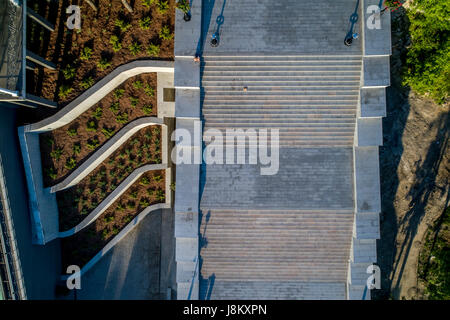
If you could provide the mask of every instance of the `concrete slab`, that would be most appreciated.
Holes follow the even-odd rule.
[[[379,213],[381,210],[380,183],[379,162],[379,154],[378,147],[354,147],[355,177],[355,184],[356,207],[357,213],[362,212],[362,213],[366,212]]]
[[[174,73],[165,73],[161,72],[157,74],[157,107],[158,113],[157,117],[159,118],[170,117],[174,117],[175,113],[175,102],[164,101],[164,88],[174,88]]]
[[[362,88],[360,91],[360,107],[358,110],[358,117],[382,117],[386,116],[386,90],[383,86],[382,88]]]
[[[357,121],[356,145],[361,147],[362,146],[379,146],[383,144],[382,123],[382,118],[381,117],[377,118],[358,118]]]
[[[176,181],[175,204],[175,212],[180,213],[192,212],[197,213],[199,208],[199,192],[200,174],[200,170],[199,165],[191,164],[181,164],[177,166],[176,173]]]
[[[200,84],[200,63],[194,61],[192,57],[175,57],[175,68],[174,83],[176,88],[199,88]]]
[[[382,15],[379,8],[380,0],[363,0],[364,11],[363,22],[364,26],[363,47],[363,52],[365,56],[376,55],[391,55],[391,15],[389,10],[386,10]]]
[[[177,88],[176,91],[176,100],[177,106],[175,115],[178,119],[180,117],[183,118],[193,118],[200,119],[200,89],[185,89]]]
[[[189,56],[194,57],[198,49],[199,44],[201,35],[201,22],[202,0],[190,0],[191,10],[191,20],[187,22],[183,20],[184,14],[180,10],[176,10],[175,33],[175,45],[174,52],[175,56]]]
[[[373,57],[363,57],[363,87],[385,87],[390,86],[390,56],[377,56]]]
[[[189,212],[185,213],[175,213],[175,237],[186,238],[193,238],[198,236],[199,232],[198,228],[199,224],[198,217],[198,213]]]

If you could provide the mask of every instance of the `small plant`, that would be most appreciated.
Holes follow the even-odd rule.
[[[160,14],[164,14],[168,11],[169,7],[168,1],[165,1],[159,0],[157,6],[158,11]]]
[[[153,109],[151,105],[144,105],[142,108],[143,113],[146,115],[150,115],[152,113]]]
[[[116,208],[116,211],[124,211],[125,208],[123,204],[121,203],[119,203]]]
[[[92,49],[88,47],[84,47],[82,50],[82,51],[80,55],[80,59],[83,60],[89,60],[92,56]]]
[[[121,88],[120,89],[116,89],[113,94],[114,98],[117,100],[121,98],[124,94],[125,90]]]
[[[108,238],[109,234],[108,230],[106,229],[105,228],[102,232],[102,239],[105,240]]]
[[[165,194],[163,190],[162,189],[158,189],[156,192],[156,196],[157,200],[162,201],[166,200],[165,199]]]
[[[148,16],[145,17],[140,19],[139,21],[139,25],[142,30],[148,30],[150,27],[151,22],[151,18]]]
[[[77,143],[73,145],[73,153],[77,155],[78,154],[81,152],[81,144],[79,143]]]
[[[55,180],[57,178],[57,174],[54,168],[48,168],[50,169],[46,169],[47,173],[48,176],[53,180]]]
[[[105,136],[105,137],[109,138],[112,137],[115,131],[115,130],[116,129],[112,128],[103,127],[101,131]]]
[[[97,138],[93,138],[89,140],[88,139],[87,146],[90,150],[95,150],[99,145],[99,140]]]
[[[111,104],[110,109],[114,114],[117,114],[120,109],[120,107],[119,102],[115,102]]]
[[[103,112],[103,109],[101,107],[97,107],[94,112],[93,111],[92,117],[96,119],[96,120],[100,120],[102,116]]]
[[[148,177],[143,177],[140,182],[141,185],[145,186],[150,184],[150,181]]]
[[[144,198],[142,198],[139,203],[140,207],[145,208],[149,206],[149,203],[148,199]]]
[[[147,8],[148,8],[157,0],[141,0],[143,6]]]
[[[138,192],[139,191],[135,190],[130,193],[130,197],[134,199],[137,199],[138,193]]]
[[[172,32],[171,32],[169,27],[166,25],[167,26],[163,26],[159,33],[159,38],[160,38],[164,40],[170,40],[174,37],[173,36]]]
[[[63,99],[64,99],[72,92],[73,88],[66,84],[64,84],[60,86],[58,96]]]
[[[126,32],[130,27],[131,29],[131,23],[127,22],[124,20],[120,19],[116,19],[115,22],[115,26],[119,27],[122,32]]]
[[[133,218],[133,216],[131,215],[127,215],[123,220],[125,224],[128,224]]]
[[[135,56],[139,54],[141,51],[141,46],[138,42],[134,41],[129,45],[129,47],[128,48],[131,54]]]
[[[75,158],[73,157],[69,157],[66,162],[65,167],[66,169],[70,170],[74,169],[77,163]]]
[[[138,105],[139,101],[139,98],[137,97],[130,97],[130,103],[133,108],[134,108]]]
[[[170,189],[173,191],[177,190],[176,189],[176,183],[174,182],[173,181],[170,185]]]
[[[142,81],[138,80],[134,82],[133,81],[133,86],[136,90],[137,89],[143,88],[144,85]]]
[[[145,94],[151,97],[154,96],[154,88],[152,87],[148,84],[146,84],[144,90]]]
[[[156,57],[159,56],[160,48],[160,46],[159,45],[151,44],[147,47],[147,54],[152,57]]]
[[[110,67],[111,66],[111,62],[107,59],[106,58],[102,58],[97,64],[97,67],[102,71],[103,71]]]
[[[110,223],[114,221],[114,216],[108,216],[104,218],[104,222],[106,223]]]
[[[71,67],[70,65],[67,65],[66,68],[65,68],[62,70],[64,78],[67,80],[73,79],[75,76],[75,71],[76,71],[75,67]]]
[[[121,113],[116,116],[116,121],[120,124],[124,124],[128,122],[128,114],[126,113]]]
[[[122,45],[118,36],[114,35],[112,35],[109,41],[113,48],[113,51],[116,52],[120,51],[122,49]]]
[[[89,121],[88,121],[86,130],[92,132],[96,132],[98,128],[97,123],[93,120]]]
[[[57,148],[51,152],[50,155],[52,158],[58,161],[60,158],[62,154],[63,150],[61,148]]]
[[[75,128],[70,128],[67,130],[67,134],[71,137],[73,137],[77,135],[78,133],[77,134],[77,129]]]
[[[134,209],[136,207],[136,203],[133,201],[129,201],[127,204],[127,208],[130,209]]]
[[[190,5],[188,0],[179,0],[176,6],[179,10],[186,14],[187,13],[190,11]]]
[[[82,83],[81,81],[80,85],[83,89],[87,89],[91,87],[94,83],[94,79],[90,76],[82,80]]]
[[[160,182],[162,180],[162,176],[160,175],[155,175],[154,174],[153,179],[155,182]]]

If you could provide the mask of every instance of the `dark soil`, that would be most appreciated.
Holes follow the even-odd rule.
[[[62,251],[62,262],[63,270],[70,265],[74,265],[83,266],[91,259],[116,235],[135,217],[144,209],[150,205],[164,202],[164,199],[157,196],[165,193],[165,170],[160,171],[147,172],[136,182],[107,210],[101,215],[90,225],[73,236],[62,239],[61,243]],[[156,182],[154,177],[159,177]]]
[[[59,220],[60,230],[63,231],[70,229],[79,223],[127,177],[131,172],[145,164],[152,164],[161,163],[161,150],[160,146],[161,136],[161,131],[159,126],[152,126],[141,130],[132,136],[129,140],[98,167],[74,187],[68,189],[57,193],[57,197],[59,212]]]
[[[98,103],[70,123],[58,129],[40,135],[41,157],[44,170],[44,186],[50,186],[56,184],[69,174],[115,133],[135,119],[146,116],[157,116],[157,110],[156,73],[148,73],[131,78],[105,97]],[[66,167],[67,161],[71,158],[75,159],[76,164],[75,168]],[[94,122],[96,129],[88,130],[88,122]],[[145,94],[146,86],[150,87],[154,94]],[[121,98],[114,97],[122,91],[118,90],[124,90]],[[126,122],[120,122],[120,117],[125,117]],[[74,146],[79,146],[79,150],[74,151]],[[131,105],[133,98],[135,106]],[[98,146],[92,149],[94,145]]]
[[[98,9],[97,13],[85,2],[75,1],[64,1],[54,2],[50,5],[39,1],[39,6],[36,6],[37,0],[31,0],[28,5],[55,24],[55,31],[51,33],[45,31],[41,26],[30,22],[28,30],[28,48],[48,60],[56,64],[58,70],[38,69],[27,73],[27,91],[32,94],[46,98],[57,102],[61,105],[65,105],[81,94],[86,89],[81,86],[83,80],[91,76],[94,83],[98,81],[117,67],[134,60],[143,59],[160,59],[173,60],[173,37],[169,40],[160,39],[159,34],[163,26],[167,26],[173,34],[174,28],[174,0],[169,0],[169,9],[164,13],[159,12],[156,2],[148,8],[142,5],[142,0],[133,1],[133,13],[129,13],[124,7],[120,0],[100,0],[96,1]],[[65,11],[70,4],[80,5],[81,11],[81,31],[67,29],[66,23],[68,16]],[[110,41],[112,36],[117,36],[120,40],[122,48],[115,52]],[[71,78],[67,79],[62,72],[68,65],[76,69],[75,75]],[[146,51],[150,44],[158,45],[160,49],[158,55],[151,55]],[[140,19],[150,17],[151,21],[148,30],[143,30],[140,26]],[[88,60],[81,60],[81,54],[85,47],[92,49],[92,54]],[[134,55],[128,47],[135,42],[141,46],[140,52]],[[59,96],[61,85],[69,86],[71,92],[66,96]],[[119,20],[129,23],[130,27],[125,31],[116,25]],[[111,64],[103,70],[97,64],[102,59],[106,59]]]

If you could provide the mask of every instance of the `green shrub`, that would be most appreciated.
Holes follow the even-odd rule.
[[[87,145],[88,149],[93,150],[95,150],[100,144],[98,139],[96,138],[91,138],[93,139],[88,140]]]
[[[109,237],[109,233],[107,229],[104,229],[102,232],[102,239],[105,240]]]
[[[153,109],[152,110],[152,105],[144,105],[142,108],[143,113],[146,115],[150,115],[152,113]]]
[[[115,101],[117,102],[112,103],[110,107],[110,109],[114,114],[118,114],[117,113],[120,109],[120,107],[119,102]]]
[[[81,152],[81,144],[79,143],[77,143],[73,145],[73,153],[77,155],[78,154]]]
[[[139,203],[139,204],[141,208],[145,208],[149,206],[150,203],[149,203],[148,199],[144,198],[142,198]]]
[[[140,182],[141,185],[145,186],[150,184],[150,181],[148,177],[143,177]]]
[[[102,58],[97,64],[97,67],[102,71],[103,71],[110,67],[111,66],[111,62],[107,59],[106,58]]]
[[[80,59],[83,60],[89,60],[91,58],[92,54],[92,49],[88,47],[84,47],[82,50],[82,51],[80,55]]]
[[[173,181],[170,185],[170,189],[173,191],[176,191],[176,183],[174,182]]]
[[[130,27],[131,29],[131,23],[127,22],[124,20],[120,19],[116,19],[115,22],[115,26],[119,27],[122,32],[126,32]]]
[[[151,18],[148,16],[144,17],[139,20],[139,25],[142,30],[148,30],[150,28],[151,22]]]
[[[151,44],[147,47],[147,54],[152,57],[156,57],[159,56],[160,51],[160,47],[159,45]]]
[[[176,6],[176,7],[184,13],[185,13],[189,12],[190,8],[189,2],[186,0],[179,0]]]
[[[122,45],[118,36],[114,35],[112,35],[109,41],[113,48],[113,51],[116,52],[120,51],[121,48],[122,50]]]
[[[115,220],[114,216],[108,216],[104,218],[104,222],[106,223],[110,223],[114,221]]]
[[[130,193],[130,197],[134,199],[137,199],[138,193],[138,192],[139,191],[135,190]]]
[[[98,127],[96,122],[93,120],[89,120],[91,121],[88,121],[86,130],[92,132],[96,132]]]
[[[67,134],[71,137],[73,137],[77,135],[78,133],[77,134],[77,129],[75,128],[70,128],[67,130]]]
[[[165,199],[165,194],[164,190],[160,189],[159,188],[156,192],[156,196],[157,200],[162,201],[166,200]]]
[[[96,120],[100,120],[102,116],[103,112],[103,111],[102,107],[97,107],[94,111],[92,115],[92,117],[96,119]]]
[[[57,174],[54,168],[48,168],[47,170],[46,168],[47,175],[53,180],[55,180],[57,178]]]
[[[104,129],[103,127],[101,131],[105,136],[105,137],[109,138],[112,137],[115,131],[115,129],[114,128],[110,128],[104,127]]]
[[[63,150],[61,148],[57,148],[51,152],[50,155],[52,158],[58,161],[60,158],[63,152]]]
[[[130,103],[133,108],[137,106],[139,102],[139,98],[137,97],[130,97]]]
[[[136,207],[136,203],[133,201],[129,201],[127,204],[127,208],[130,209],[134,209]]]
[[[152,87],[148,84],[146,84],[144,90],[145,94],[151,97],[154,96],[154,88]]]
[[[121,113],[116,116],[116,121],[120,124],[126,124],[128,121],[128,114],[126,113]]]
[[[81,81],[80,85],[83,89],[87,89],[91,87],[94,83],[94,79],[90,76],[82,80],[82,83]]]
[[[147,9],[148,8],[157,0],[141,0],[143,7],[144,5]]]
[[[59,97],[64,99],[65,98],[72,92],[73,88],[66,84],[62,84],[59,89],[58,97],[59,95]]]
[[[121,98],[124,94],[125,90],[121,88],[120,89],[116,89],[113,94],[114,98],[117,100]]]
[[[75,158],[73,157],[71,157],[67,159],[65,166],[66,169],[71,170],[75,168],[77,163]]]
[[[137,41],[136,43],[135,41],[131,43],[128,48],[131,54],[135,56],[139,54],[141,51],[141,46]]]
[[[133,86],[136,90],[137,89],[143,88],[144,85],[142,81],[138,80],[134,82],[133,81]]]
[[[159,33],[159,38],[160,38],[164,40],[170,40],[174,37],[173,36],[172,32],[171,32],[169,27],[166,25],[167,26],[163,26]]]
[[[67,65],[65,69],[62,70],[64,77],[67,80],[73,79],[75,77],[76,71],[75,67],[71,67],[70,65]]]
[[[410,23],[409,29],[411,41],[406,57],[406,66],[404,74],[404,84],[409,85],[412,89],[420,94],[430,96],[435,102],[440,104],[444,103],[448,100],[450,92],[450,45],[449,41],[450,27],[448,20],[448,14],[450,10],[450,2],[446,1],[433,0],[423,1],[413,1],[407,12]]]
[[[158,11],[160,14],[164,14],[168,12],[169,6],[168,1],[159,0],[157,6]]]
[[[162,180],[162,176],[160,175],[155,175],[154,174],[153,179],[155,182],[160,182]]]

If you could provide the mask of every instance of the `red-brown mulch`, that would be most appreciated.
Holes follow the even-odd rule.
[[[150,205],[165,202],[164,198],[157,197],[165,194],[165,170],[146,173],[136,182],[107,210],[101,215],[90,225],[76,234],[70,237],[62,239],[61,243],[62,253],[62,262],[63,270],[70,265],[74,265],[83,266],[91,259],[116,235],[135,217],[144,209]],[[160,178],[156,182],[154,177]],[[148,178],[148,181],[143,180]]]
[[[146,164],[152,164],[161,163],[161,130],[159,126],[151,126],[141,130],[136,133],[122,146],[117,150],[97,168],[75,186],[57,193],[57,199],[59,211],[59,219],[60,231],[65,231],[73,227],[79,223],[127,177],[132,172],[136,169]]]
[[[127,80],[120,86],[107,95],[103,99],[70,123],[62,127],[52,131],[40,134],[41,157],[44,170],[44,186],[51,186],[61,181],[77,167],[114,134],[130,122],[138,118],[146,116],[157,116],[157,81],[156,73],[150,73],[137,76]],[[66,166],[67,161],[72,158],[76,161],[76,166],[72,169]],[[88,123],[93,121],[97,129],[88,130]],[[114,97],[121,92],[117,90],[124,90],[121,98]],[[126,122],[117,121],[126,114]],[[74,151],[77,145],[79,150]],[[153,95],[151,95],[149,91],[153,91]],[[135,106],[131,105],[134,101]],[[145,86],[149,86],[150,90]]]

